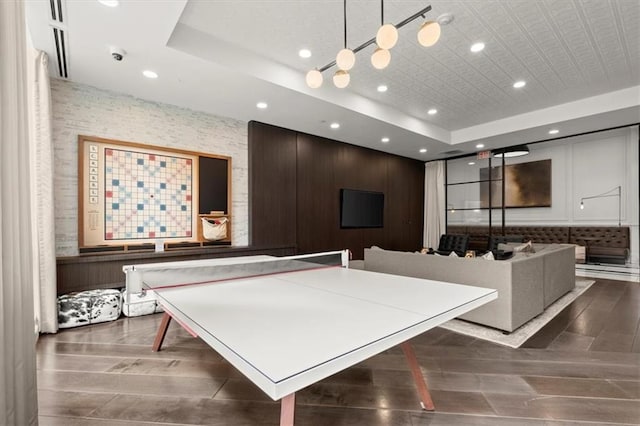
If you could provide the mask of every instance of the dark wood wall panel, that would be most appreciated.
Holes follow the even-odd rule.
[[[409,163],[398,157],[387,158],[387,188],[389,196],[389,220],[386,227],[386,238],[390,249],[400,250],[406,247],[419,247],[422,243],[424,196],[424,163]]]
[[[338,160],[338,153],[333,144],[324,139],[299,133],[297,140],[297,234],[297,244],[299,252],[304,253],[315,251],[335,250],[340,249],[338,238],[339,218],[338,214],[339,204],[339,198],[332,196],[336,185],[335,165]]]
[[[269,241],[268,245],[296,245],[296,132],[251,121],[248,128],[249,162],[249,202],[250,242],[255,245],[263,241]]]
[[[260,153],[265,157],[276,155],[287,145],[287,155],[291,155],[289,133],[295,133],[296,159],[290,160],[295,167],[295,192],[286,193],[280,188],[271,201],[289,205],[293,202],[296,206],[293,221],[295,228],[295,241],[298,253],[305,253],[350,248],[355,259],[363,258],[363,249],[372,245],[398,250],[418,250],[422,244],[424,185],[424,163],[418,161],[310,135],[277,128],[262,124],[253,123],[250,127],[250,158],[254,157],[253,147],[262,151],[269,150],[268,143],[273,143],[274,153]],[[347,188],[381,192],[385,193],[384,227],[365,229],[340,229],[340,188]],[[259,169],[251,170],[252,177],[251,182],[262,181],[262,177],[272,179],[274,175],[285,175],[291,177],[291,169],[283,164],[279,164],[270,170],[269,164],[261,164]],[[252,234],[251,244],[274,244],[282,241],[269,239],[277,237],[257,228],[270,225],[262,220],[251,224]],[[253,208],[253,198],[262,196],[250,190],[252,217],[261,212]],[[257,135],[263,131],[267,132],[267,136]],[[261,146],[252,139],[255,135]]]

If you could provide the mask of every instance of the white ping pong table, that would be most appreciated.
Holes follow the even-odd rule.
[[[160,351],[170,320],[174,320],[195,337],[201,338],[270,397],[274,400],[281,400],[281,426],[294,425],[295,392],[397,345],[401,346],[409,365],[424,409],[434,411],[434,405],[412,348],[408,340],[428,330],[497,298],[497,290],[358,270],[348,269],[348,251],[332,252],[341,258],[340,266],[315,265],[310,268],[276,273],[262,267],[288,259],[305,261],[306,256],[275,257],[263,256],[125,266],[128,286],[153,289],[165,312],[152,349]],[[222,274],[222,279],[210,278],[210,269],[222,269],[246,264],[260,266],[261,273],[246,277]],[[184,283],[169,279],[167,271],[186,276]]]

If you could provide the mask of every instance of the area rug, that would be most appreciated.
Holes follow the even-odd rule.
[[[563,296],[551,305],[541,314],[510,333],[461,320],[456,319],[448,321],[440,326],[448,330],[496,343],[502,345],[514,348],[518,348],[528,339],[543,327],[567,306],[588,289],[596,281],[585,279],[580,277],[576,277],[576,285],[574,289]]]

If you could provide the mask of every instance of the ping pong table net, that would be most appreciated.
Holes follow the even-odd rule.
[[[194,266],[180,265],[167,265],[157,264],[151,268],[141,265],[136,272],[140,274],[142,288],[150,290],[157,290],[249,278],[307,270],[325,268],[347,266],[349,261],[345,261],[345,251],[338,251],[304,255],[278,257],[249,261],[241,263],[203,265],[199,264]]]

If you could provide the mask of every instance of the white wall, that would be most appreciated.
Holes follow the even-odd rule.
[[[72,256],[78,254],[78,179],[77,138],[79,134],[222,155],[232,156],[232,212],[233,218],[232,245],[248,245],[248,166],[247,123],[233,119],[215,116],[170,105],[147,101],[121,94],[71,82],[52,79],[51,84],[53,117],[54,165],[56,256]]]
[[[585,210],[580,209],[580,198],[598,195],[618,186],[622,185],[621,214],[622,224],[631,227],[631,261],[637,264],[640,251],[638,225],[639,216],[638,193],[639,166],[638,161],[638,126],[546,143],[530,145],[531,154],[505,161],[510,164],[547,159],[552,159],[552,206],[547,208],[529,208],[507,209],[505,224],[510,225],[595,225],[618,226],[618,199],[614,197],[585,200]],[[479,168],[488,166],[486,161],[468,158],[448,162],[448,182],[478,180]],[[479,185],[462,185],[458,188],[450,186],[447,203],[457,207],[479,205]],[[488,212],[458,211],[454,214],[448,213],[448,223],[469,223],[488,224]],[[495,211],[492,220],[496,223],[501,222],[500,211]],[[472,166],[468,165],[472,161],[477,163]]]

